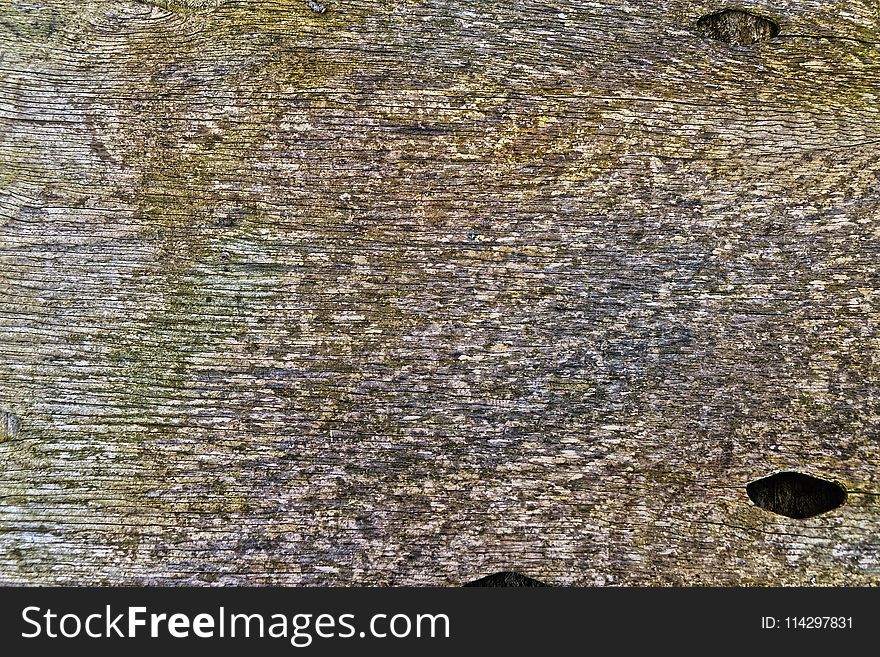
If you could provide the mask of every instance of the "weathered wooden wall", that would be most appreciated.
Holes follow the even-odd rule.
[[[880,262],[880,10],[875,0],[759,0],[738,6],[687,0],[553,1],[328,0],[326,13],[312,11],[305,0],[182,2],[0,1],[0,412],[0,583],[309,584],[455,584],[512,569],[552,584],[880,584]],[[844,507],[797,521],[759,509],[746,496],[746,483],[784,469],[842,482],[850,493]],[[776,20],[779,35],[746,47],[707,38],[695,28],[699,17],[732,6]]]

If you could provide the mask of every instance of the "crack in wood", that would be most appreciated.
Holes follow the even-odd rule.
[[[783,39],[794,39],[798,38],[807,39],[813,39],[831,41],[840,41],[857,43],[870,46],[875,46],[880,45],[880,41],[875,41],[854,37],[848,37],[836,35],[810,34],[798,34],[788,33],[783,35],[779,35],[778,38]]]

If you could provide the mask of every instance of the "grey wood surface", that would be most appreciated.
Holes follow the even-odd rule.
[[[805,0],[728,5],[679,0],[453,2],[328,0],[321,14],[303,0],[120,2],[2,0],[0,12],[0,584],[458,584],[507,570],[557,585],[880,584],[880,277],[880,9],[875,1]],[[844,506],[811,518],[791,519],[756,507],[745,492],[749,482],[787,469],[838,482],[849,492]],[[746,10],[778,26],[778,34],[761,22],[739,46],[697,26],[699,18],[726,9]]]

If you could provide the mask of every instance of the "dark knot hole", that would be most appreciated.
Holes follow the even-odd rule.
[[[780,31],[779,24],[768,18],[740,10],[727,9],[701,17],[696,24],[697,30],[706,37],[734,45],[747,46],[776,37]]]
[[[542,582],[512,571],[502,571],[464,584],[465,587],[545,587],[549,585]]]
[[[747,494],[758,507],[774,513],[792,518],[801,519],[818,515],[842,506],[846,501],[847,493],[844,487],[837,483],[797,472],[782,472],[751,482],[746,487]]]

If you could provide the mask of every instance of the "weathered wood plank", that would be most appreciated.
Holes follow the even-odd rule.
[[[875,3],[837,0],[736,5],[779,24],[778,36],[744,47],[705,37],[696,21],[726,6],[694,2],[333,2],[320,14],[303,1],[88,2],[25,0],[0,2],[0,410],[0,579],[1,583],[454,584],[510,569],[552,584],[877,584],[880,570],[878,239],[880,235],[880,17]],[[839,481],[849,492],[844,506],[813,518],[792,519],[762,511],[749,500],[745,484],[784,469]]]

